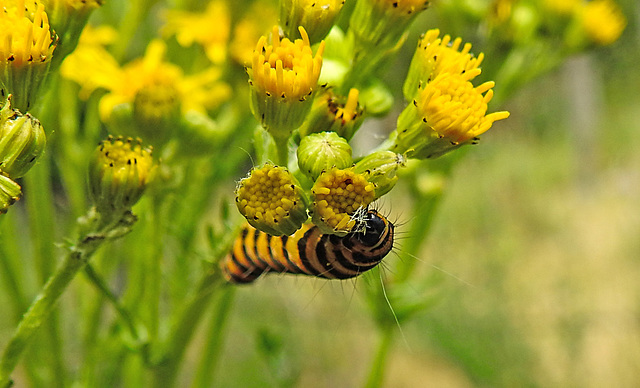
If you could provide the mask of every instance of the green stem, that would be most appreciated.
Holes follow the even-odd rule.
[[[178,369],[184,354],[197,325],[205,312],[211,297],[216,289],[226,284],[220,272],[212,268],[200,281],[197,290],[191,299],[187,301],[177,320],[170,331],[171,336],[165,345],[159,359],[159,363],[153,374],[153,386],[158,388],[173,387],[177,375]]]
[[[112,305],[129,330],[134,340],[141,342],[141,337],[134,320],[130,313],[120,302],[113,292],[109,288],[107,284],[95,270],[91,264],[87,264],[84,269],[86,275],[91,282]]]
[[[83,268],[98,247],[108,239],[119,237],[128,232],[135,221],[135,217],[129,211],[120,218],[113,218],[108,221],[94,215],[92,218],[94,227],[91,232],[86,234],[79,239],[76,245],[70,248],[61,265],[50,277],[37,297],[24,315],[4,351],[0,360],[0,387],[6,387],[11,385],[10,375],[17,364],[22,354],[41,326],[46,323],[57,302],[79,270]]]
[[[280,166],[288,166],[289,152],[288,146],[288,142],[289,138],[287,137],[278,137],[274,136],[274,141],[276,145],[277,155],[272,156],[277,160],[274,160],[275,163]]]
[[[381,327],[381,331],[382,337],[377,349],[364,387],[367,388],[377,388],[381,387],[384,379],[384,374],[387,357],[391,348],[395,326],[388,324]]]
[[[55,231],[54,226],[56,222],[54,215],[53,202],[53,195],[51,185],[51,154],[47,153],[41,157],[38,164],[25,177],[25,191],[28,196],[26,203],[28,211],[32,243],[34,247],[34,253],[36,266],[35,270],[38,276],[39,284],[44,284],[53,271],[55,260]],[[65,375],[65,363],[63,359],[63,355],[58,313],[52,312],[45,324],[46,334],[42,346],[46,348],[45,355],[48,367],[55,382],[51,382],[52,386],[64,387]],[[41,114],[46,117],[47,110]]]
[[[201,356],[201,360],[193,386],[205,388],[212,386],[215,375],[216,366],[220,358],[223,342],[223,337],[228,320],[231,307],[232,308],[236,287],[227,287],[223,292],[216,306],[213,316],[214,317],[209,330],[209,337],[206,343],[205,351]]]

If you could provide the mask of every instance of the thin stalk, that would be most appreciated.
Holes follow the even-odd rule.
[[[230,315],[229,313],[233,303],[236,287],[227,287],[222,293],[213,313],[213,318],[208,332],[209,336],[206,342],[205,350],[200,357],[201,359],[193,386],[205,388],[212,386],[215,376],[216,367],[220,358],[226,326]]]
[[[35,269],[40,284],[44,284],[53,271],[55,260],[55,231],[54,226],[56,222],[54,215],[53,202],[53,195],[51,185],[51,155],[46,153],[41,158],[38,165],[33,168],[25,177],[25,192],[28,197],[26,202],[29,218],[29,225],[31,240],[34,247]],[[43,345],[47,348],[45,352],[47,360],[47,365],[55,382],[51,382],[53,386],[64,386],[65,378],[65,363],[63,359],[63,355],[58,315],[54,311],[45,324],[47,332]]]
[[[387,361],[387,357],[392,346],[395,326],[387,324],[381,327],[381,339],[372,362],[366,382],[364,386],[366,388],[380,388],[383,384],[385,367]]]
[[[110,302],[118,314],[120,318],[125,324],[134,340],[137,342],[141,342],[141,336],[137,328],[134,320],[131,314],[120,302],[114,293],[109,288],[105,281],[102,278],[95,270],[91,264],[87,264],[84,269],[85,273],[90,281],[102,295],[106,300]]]
[[[215,290],[226,284],[219,270],[211,269],[200,281],[195,293],[185,305],[178,318],[170,331],[171,335],[164,347],[159,359],[158,365],[153,372],[153,382],[152,386],[160,388],[172,387],[174,385],[178,370],[184,354],[192,336],[206,309]]]
[[[79,239],[75,245],[71,247],[58,268],[50,277],[39,294],[24,315],[13,334],[0,359],[0,387],[7,387],[11,385],[10,375],[16,366],[21,356],[41,326],[47,323],[51,313],[62,294],[76,275],[86,264],[97,248],[110,239],[119,237],[128,232],[135,221],[135,217],[130,212],[126,212],[121,218],[106,220],[94,217],[94,228]]]

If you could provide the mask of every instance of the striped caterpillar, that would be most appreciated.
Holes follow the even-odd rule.
[[[325,234],[314,224],[307,224],[290,236],[273,236],[255,229],[248,225],[244,227],[234,243],[232,250],[221,262],[221,268],[226,279],[232,283],[251,283],[264,273],[271,272],[301,274],[328,279],[346,279],[355,277],[375,267],[392,250],[394,235],[394,224],[374,210],[368,210],[364,214],[357,230],[342,237],[332,234]]]

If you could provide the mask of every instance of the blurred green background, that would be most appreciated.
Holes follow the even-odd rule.
[[[479,386],[632,387],[640,385],[640,151],[640,31],[638,23],[640,7],[635,0],[619,1],[630,22],[618,43],[574,58],[555,71],[532,82],[504,105],[513,116],[495,125],[455,168],[453,179],[447,183],[445,199],[436,216],[434,229],[417,260],[424,276],[438,279],[433,284],[434,306],[398,327],[384,387],[460,387]],[[219,368],[220,386],[361,386],[379,339],[358,282],[376,281],[376,277],[341,283],[287,276],[270,276],[240,290],[229,325],[229,333]],[[398,250],[402,250],[402,223],[413,216],[403,210],[404,192],[398,187],[381,207],[400,223]],[[415,31],[430,28],[438,21],[431,16],[416,22]],[[388,258],[382,274],[393,272],[396,256]]]

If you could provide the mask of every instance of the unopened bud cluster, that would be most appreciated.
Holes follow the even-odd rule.
[[[11,95],[0,110],[0,213],[5,213],[8,207],[20,198],[22,193],[20,187],[14,180],[21,177],[32,167],[43,152],[46,142],[45,133],[42,126],[38,120],[29,114],[25,114],[11,108]]]

